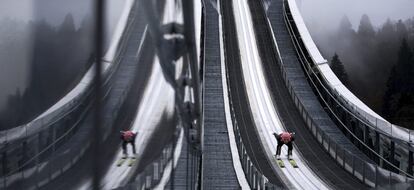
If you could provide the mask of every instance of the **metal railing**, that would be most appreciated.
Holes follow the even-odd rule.
[[[314,64],[316,71],[322,73],[318,76],[321,80],[328,88],[333,97],[341,103],[341,104],[352,116],[357,118],[366,125],[375,130],[398,141],[408,142],[406,143],[412,144],[412,134],[413,130],[407,129],[397,125],[395,125],[385,120],[373,112],[370,113],[353,102],[349,100],[349,97],[344,97],[336,88],[331,86],[327,80],[325,74],[321,71],[317,65],[323,64],[327,64],[327,61],[313,63],[313,58],[321,56],[318,50],[313,50],[315,49],[311,47],[316,47],[312,40],[304,42],[305,49],[311,49],[314,51],[309,51],[309,61]],[[299,34],[304,33],[310,36],[307,30],[300,27],[298,29]],[[293,17],[293,20],[298,19],[303,20],[297,17]],[[291,4],[294,4],[294,1],[287,1]],[[339,85],[346,88],[343,84]],[[368,106],[363,105],[368,109]],[[358,99],[355,97],[351,97],[352,98]],[[412,147],[411,150],[414,150]],[[297,6],[291,5],[295,7]]]
[[[0,131],[0,143],[3,144],[8,143],[11,141],[15,141],[26,137],[36,133],[44,129],[45,125],[50,125],[57,122],[68,115],[70,115],[77,106],[81,104],[86,96],[88,90],[86,90],[73,99],[57,109],[50,113],[33,121],[23,125],[6,130]]]
[[[328,87],[326,87],[324,79],[320,79],[319,73],[312,69],[315,63],[313,63],[309,56],[309,53],[306,51],[305,44],[300,37],[298,41],[297,39],[295,44],[297,52],[299,49],[298,55],[302,55],[301,59],[303,68],[306,72],[310,73],[309,78],[316,82],[314,86],[316,90],[317,89],[320,96],[319,96],[326,105],[331,108],[333,116],[339,121],[348,126],[355,125],[351,127],[367,128],[362,130],[363,134],[357,135],[354,129],[351,133],[362,142],[363,140],[366,145],[366,141],[369,137],[368,133],[376,133],[376,137],[375,141],[378,144],[386,144],[382,146],[390,146],[389,149],[395,150],[395,143],[397,143],[397,151],[401,151],[399,153],[404,155],[410,158],[409,154],[412,154],[413,148],[410,142],[408,142],[393,138],[377,129],[376,127],[373,127],[368,123],[362,120],[351,111],[347,110],[337,99],[335,95],[333,95]],[[408,162],[403,162],[400,168],[406,167],[409,174],[412,175],[412,166],[410,166],[411,161],[407,158]],[[299,32],[295,25],[290,25],[290,32]],[[375,152],[378,153],[386,150],[381,150],[381,146],[377,146]],[[390,158],[390,162],[394,162],[394,158]],[[294,19],[289,20],[294,22]],[[408,153],[404,152],[406,149]],[[312,75],[315,78],[311,78]],[[349,130],[347,127],[345,130]],[[286,3],[290,1],[285,1]],[[346,115],[345,117],[342,115]],[[296,40],[296,34],[295,37]]]
[[[96,62],[89,67],[89,68],[78,85],[74,89],[79,87],[79,92],[74,93],[75,96],[70,98],[70,100],[61,105],[57,108],[53,110],[54,105],[49,109],[53,111],[47,110],[41,115],[28,123],[15,127],[5,130],[0,130],[0,149],[6,144],[20,143],[26,138],[30,137],[47,130],[50,126],[59,127],[58,123],[65,119],[70,118],[70,119],[78,117],[73,113],[77,111],[78,107],[83,106],[84,108],[86,104],[90,102],[90,97],[93,86],[94,67],[96,67]],[[121,51],[123,42],[123,38],[120,38],[119,41],[113,38],[112,43],[119,45],[110,48],[115,49],[114,57],[110,60],[106,60],[102,59],[102,61],[109,65],[104,67],[103,68],[102,73],[104,80],[105,78],[104,84],[106,84],[110,77],[116,69],[118,65],[119,61],[118,57]],[[131,26],[125,26],[126,29]],[[128,20],[132,19],[129,16]]]
[[[314,120],[307,111],[291,85],[291,81],[287,78],[287,74],[283,64],[283,61],[279,55],[280,68],[282,75],[290,94],[309,129],[317,139],[335,160],[346,170],[366,184],[375,187],[394,183],[411,181],[412,176],[405,171],[397,167],[379,154],[363,141],[367,139],[362,140],[348,128],[338,115],[334,111],[339,107],[332,107],[325,98],[326,98],[322,91],[323,90],[327,91],[322,81],[317,78],[312,66],[309,62],[309,56],[302,47],[303,41],[297,34],[298,31],[289,11],[290,11],[286,0],[284,0],[283,10],[284,20],[290,34],[291,39],[293,43],[300,62],[311,85],[324,105],[326,105],[329,112],[343,129],[350,134],[352,139],[359,143],[366,150],[383,163],[384,163],[394,170],[402,174],[400,175],[380,167],[376,164],[370,163],[342,147],[338,144],[316,124]],[[328,90],[328,95],[330,95]]]
[[[262,190],[267,189],[265,190],[276,189],[281,189],[283,188],[273,184],[272,184],[260,170],[256,168],[247,152],[246,148],[242,140],[241,134],[240,133],[240,129],[234,114],[235,114],[234,109],[232,105],[233,104],[231,99],[230,97],[231,116],[233,125],[233,129],[235,134],[235,138],[237,146],[238,153],[240,157],[241,165],[248,183],[252,190],[253,189],[258,190]]]
[[[240,129],[235,115],[232,98],[232,94],[230,88],[228,88],[228,93],[230,97],[229,99],[230,109],[231,118],[237,147],[238,153],[240,157],[241,164],[246,178],[249,185],[252,189],[260,190],[265,189],[281,189],[283,188],[269,182],[269,180],[264,176],[260,170],[256,168],[247,152],[246,148],[242,140]],[[227,81],[230,80],[227,72],[226,75]],[[228,69],[225,70],[228,72]]]
[[[136,178],[134,182],[118,188],[117,189],[131,190],[142,189],[154,189],[155,186],[159,185],[163,175],[164,175],[166,166],[170,161],[170,166],[172,163],[172,159],[173,149],[171,144],[165,147],[162,151],[162,152],[161,156],[151,163],[147,165],[143,171]]]
[[[271,183],[262,172],[262,171],[255,166],[252,161],[243,142],[241,135],[240,128],[237,121],[234,109],[231,88],[229,88],[230,85],[229,70],[226,63],[225,70],[225,74],[228,88],[227,89],[229,98],[228,99],[229,103],[231,120],[236,143],[240,161],[247,181],[251,189],[260,190],[265,190],[282,189],[284,188]],[[227,50],[223,47],[225,52]],[[222,35],[224,34],[219,34]]]
[[[343,105],[349,109],[352,113],[356,113],[355,116],[362,119],[366,122],[369,122],[369,126],[377,131],[378,131],[383,134],[400,141],[405,141],[410,144],[411,147],[414,143],[412,142],[414,131],[391,123],[383,119],[381,119],[368,112],[351,102],[334,89],[331,89],[333,93],[339,97],[335,97],[344,103],[341,105]]]
[[[201,152],[200,136],[201,124],[201,99],[199,71],[194,43],[194,30],[192,1],[181,1],[181,9],[175,11],[183,11],[184,29],[181,34],[176,28],[170,31],[164,31],[162,28],[162,20],[157,13],[152,0],[141,0],[137,2],[144,6],[144,14],[148,23],[148,30],[155,47],[164,78],[169,85],[174,89],[175,109],[181,127],[176,129],[175,134],[178,129],[184,133],[183,141],[187,150],[187,164],[190,159],[192,164],[190,171],[187,169],[186,177],[190,179],[190,184],[186,184],[188,189],[196,189],[199,184],[199,178],[201,166],[200,162],[202,153]],[[136,178],[134,182],[120,189],[135,189],[139,188],[150,189],[155,187],[160,181],[160,177],[164,171],[160,170],[160,164],[164,164],[166,160],[171,160],[171,174],[169,182],[173,190],[175,181],[174,168],[175,158],[174,154],[176,147],[174,139],[172,144],[166,146],[164,150],[171,153],[169,157],[162,156],[151,164]],[[165,48],[169,40],[164,35],[169,32],[177,36],[181,35],[185,38],[173,38],[175,49],[171,49]],[[180,76],[176,78],[175,56],[184,58]],[[185,49],[184,52],[179,53],[174,50],[178,49]],[[186,100],[186,96],[192,97]]]
[[[360,111],[364,111],[360,108],[345,100],[336,90],[329,87],[328,83],[324,77],[319,71],[314,71],[312,68],[318,69],[312,61],[312,56],[307,52],[306,43],[299,39],[297,46],[298,46],[305,50],[301,53],[305,56],[304,58],[308,65],[307,69],[312,75],[314,80],[317,80],[318,87],[326,100],[330,103],[337,115],[342,116],[340,117],[341,121],[351,128],[354,133],[358,133],[357,130],[360,130],[358,138],[366,143],[370,136],[374,136],[376,145],[370,148],[375,149],[376,153],[384,155],[389,155],[389,161],[401,169],[406,171],[411,175],[413,175],[413,157],[414,147],[411,141],[411,132],[407,129],[393,127],[390,123],[386,124],[386,121],[381,122],[373,117],[368,121],[363,116],[361,119]],[[376,159],[379,164],[389,167],[387,163],[383,163]],[[300,33],[300,29],[294,28],[296,33]],[[294,17],[290,21],[295,22]],[[285,2],[285,4],[290,1]]]
[[[6,189],[11,185],[24,181],[24,187],[34,187],[39,188],[45,185],[69,169],[82,157],[91,144],[91,139],[87,138],[79,149],[71,149],[70,154],[63,154],[63,156],[57,155],[55,153],[58,147],[59,147],[69,140],[71,136],[75,133],[79,126],[78,126],[79,121],[74,124],[60,136],[55,138],[51,143],[45,145],[46,147],[42,149],[35,148],[32,153],[35,154],[23,162],[21,160],[16,167],[8,172],[4,176],[0,178],[0,189]],[[113,111],[113,115],[111,118],[112,122],[107,122],[103,124],[102,129],[107,129],[102,132],[103,136],[102,140],[105,140],[109,136],[112,123],[114,122],[128,94],[131,84],[129,84],[118,100]],[[39,136],[30,137],[30,143],[37,144],[41,144],[43,133],[40,133]],[[45,133],[51,133],[56,129],[52,127],[50,130]]]
[[[181,152],[178,152],[179,149],[184,149],[184,148],[189,150],[189,157],[186,159],[190,160],[191,164],[190,170],[187,170],[188,176],[191,180],[186,184],[188,189],[196,189],[199,168],[197,167],[200,163],[201,153],[198,149],[194,149],[194,147],[190,144],[185,143],[184,141],[189,141],[189,136],[184,134],[184,129],[181,127],[177,127],[175,133],[175,137],[179,138],[173,138],[171,142],[164,146],[159,157],[155,159],[144,168],[133,180],[133,182],[121,187],[115,189],[119,190],[152,189],[174,189],[174,181],[176,177],[171,173],[175,172],[175,163]],[[177,147],[176,144],[182,144],[182,147]],[[187,179],[178,179],[181,180],[189,180]]]
[[[46,121],[42,118],[36,121],[39,126],[34,132],[29,133],[32,126],[29,125],[25,127],[25,136],[10,142],[2,142],[0,150],[0,156],[1,160],[0,167],[0,179],[1,187],[6,187],[15,182],[21,180],[27,180],[29,176],[36,176],[26,183],[37,187],[41,186],[63,173],[79,160],[90,145],[89,141],[76,151],[71,150],[78,153],[68,155],[63,159],[59,161],[49,159],[53,157],[58,148],[63,145],[77,132],[80,122],[84,120],[85,116],[91,109],[92,91],[94,84],[90,83],[84,92],[64,106],[68,106],[68,104],[75,104],[71,110],[64,115],[51,120]],[[115,57],[111,66],[103,74],[103,80],[102,87],[105,91],[104,96],[100,99],[105,99],[111,89],[110,79],[119,66],[119,63],[121,59],[120,54],[124,51],[126,42],[125,38],[121,38]],[[129,83],[115,105],[115,109],[112,113],[114,114],[112,118],[116,118],[116,115],[120,109],[131,87],[131,83]],[[134,14],[130,14],[124,34],[130,32]],[[103,133],[105,140],[111,131],[107,130]],[[38,176],[45,173],[50,173],[48,177],[41,178]],[[111,123],[105,123],[102,129],[111,129],[107,126]],[[53,115],[61,109],[51,113]],[[45,117],[49,118],[49,114]]]
[[[335,98],[341,102],[341,105],[345,107],[348,111],[352,112],[353,116],[359,118],[365,122],[369,122],[370,127],[380,131],[380,132],[393,138],[399,139],[399,140],[411,142],[411,134],[414,131],[391,123],[385,120],[373,112],[370,113],[353,102],[348,99],[350,97],[344,97],[336,88],[331,86],[327,80],[325,75],[318,67],[314,67],[317,71],[322,73],[320,77],[322,77],[322,83],[323,81],[326,87],[327,85],[329,90]],[[310,57],[308,56],[309,62],[313,63],[313,66],[324,64],[327,64],[326,60],[321,61],[321,60],[318,61],[313,58],[317,57],[321,57],[320,52],[314,49],[316,46],[311,39],[307,39],[310,40],[303,43],[306,50],[313,49],[308,52]],[[298,27],[298,31],[299,35],[304,34],[302,35],[310,36],[306,28]],[[296,4],[293,0],[288,0],[289,5],[292,10],[292,8],[297,9]],[[293,20],[299,19],[303,22],[302,18],[299,16],[293,16]],[[346,88],[343,84],[339,85]],[[365,107],[369,109],[366,105]]]

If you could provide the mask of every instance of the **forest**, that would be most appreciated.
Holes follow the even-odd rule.
[[[67,14],[63,22],[57,26],[53,26],[44,20],[24,22],[6,18],[0,20],[0,24],[2,28],[0,39],[0,62],[4,65],[22,64],[21,61],[28,61],[28,74],[26,88],[22,89],[18,88],[15,92],[7,97],[6,104],[0,112],[0,129],[5,129],[12,128],[30,121],[36,117],[55,103],[70,90],[75,86],[92,62],[92,22],[91,18],[84,19],[78,27],[75,26],[74,19],[71,14]],[[23,54],[29,54],[29,58],[22,59],[22,50],[30,51]]]
[[[363,15],[358,26],[355,30],[348,18],[344,16],[339,25],[338,29],[323,39],[315,40],[323,55],[329,60],[332,70],[336,73],[338,77],[352,92],[372,109],[386,119],[394,124],[409,128],[414,130],[414,39],[414,18],[403,20],[394,21],[390,19],[386,20],[382,26],[375,28],[367,15]]]

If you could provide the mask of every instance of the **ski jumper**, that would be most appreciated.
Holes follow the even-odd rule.
[[[121,131],[122,147],[124,156],[125,155],[127,155],[127,145],[129,142],[132,146],[133,150],[133,154],[136,154],[135,142],[135,138],[137,134],[131,131]]]
[[[288,155],[291,156],[292,154],[293,146],[292,142],[294,141],[294,137],[292,133],[284,132],[283,132],[278,135],[275,132],[274,135],[277,140],[277,146],[276,155],[279,155],[280,157],[281,152],[281,148],[284,144],[287,145],[288,149]]]

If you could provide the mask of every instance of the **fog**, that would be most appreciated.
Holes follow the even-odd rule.
[[[39,79],[39,73],[33,73],[39,69],[33,67],[35,57],[41,55],[46,56],[49,51],[50,58],[48,65],[42,72],[54,70],[57,65],[57,70],[67,67],[77,68],[83,70],[77,75],[81,75],[84,70],[81,65],[87,65],[87,53],[81,56],[81,63],[69,63],[61,64],[69,59],[59,63],[59,57],[65,59],[61,56],[79,55],[79,48],[59,45],[74,37],[78,39],[72,44],[84,48],[92,49],[88,44],[93,35],[92,32],[88,32],[88,27],[92,27],[93,5],[93,0],[0,0],[0,22],[2,25],[0,32],[0,114],[7,112],[5,109],[10,109],[13,105],[19,103],[10,103],[10,101],[21,102],[25,102],[17,97],[24,94],[28,100],[30,95],[25,93],[30,84],[34,84],[33,79]],[[106,8],[106,47],[114,31],[115,27],[125,3],[125,0],[108,0]],[[68,51],[67,55],[51,55],[50,48],[57,46],[53,48],[60,48],[60,52]],[[65,32],[69,32],[67,39],[63,39],[58,42],[55,38],[59,36],[65,36]],[[42,37],[42,33],[52,34],[56,36],[50,36],[50,41],[36,38],[42,38],[47,39],[47,36]],[[41,85],[46,89],[56,89],[46,83]],[[72,76],[72,80],[79,80],[79,76],[73,76],[73,73],[67,76]],[[35,52],[34,48],[39,46],[45,49]],[[54,93],[55,95],[65,93],[68,89],[61,89],[60,93]],[[71,32],[71,26],[72,22],[75,31]],[[67,78],[65,83],[73,85]],[[47,76],[51,73],[43,73]],[[48,105],[54,102],[49,102]]]
[[[336,29],[341,18],[345,15],[348,16],[355,30],[358,26],[362,15],[367,14],[370,18],[373,25],[377,27],[381,25],[389,18],[392,20],[406,19],[414,16],[414,0],[296,0],[307,25],[312,25],[312,29],[329,30]]]
[[[82,19],[93,14],[92,3],[94,2],[90,0],[24,0],[0,0],[0,19],[6,18],[17,19],[23,21],[38,20],[45,19],[50,23],[56,26],[62,23],[67,13],[72,13],[74,16],[76,26],[80,26],[79,25]],[[119,14],[123,7],[126,0],[109,0],[106,2],[107,14],[107,24],[109,31],[107,32],[111,33],[111,28],[113,28],[114,24],[119,17]]]
[[[414,47],[414,1],[410,0],[322,0],[297,0],[305,22],[317,46],[325,58],[330,61],[331,67],[340,79],[346,82],[347,87],[359,98],[377,113],[392,122],[410,128],[414,129],[414,100],[414,85],[414,70],[411,65],[414,65],[414,58],[411,53]],[[334,54],[339,55],[334,63],[338,67],[333,67],[331,61]]]

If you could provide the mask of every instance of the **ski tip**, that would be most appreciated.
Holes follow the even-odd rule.
[[[284,168],[285,168],[285,166],[282,160],[277,160],[277,163],[279,167]]]
[[[295,160],[291,159],[289,159],[290,164],[294,167],[292,168],[298,168],[298,166]]]
[[[134,166],[135,160],[136,162],[136,157],[131,157],[129,161],[128,165],[130,168],[133,164]]]

